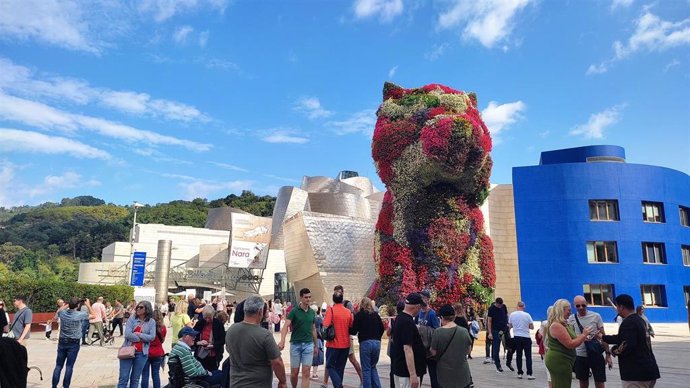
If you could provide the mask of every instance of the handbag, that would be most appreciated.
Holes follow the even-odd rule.
[[[19,315],[19,316],[15,316],[14,320],[10,326],[8,332],[2,334],[2,338],[3,337],[11,339],[15,339],[16,337],[13,331],[13,329],[20,316],[23,316],[25,312],[24,308]]]
[[[588,358],[596,358],[601,357],[601,354],[605,351],[597,339],[591,339],[593,340],[588,340],[584,342]],[[578,318],[576,312],[575,319],[579,328],[581,333],[583,332],[583,327],[580,322]]]
[[[123,346],[119,348],[117,357],[121,360],[131,359],[135,358],[136,349],[134,345],[130,346]]]
[[[197,357],[200,359],[204,359],[209,356],[213,348],[210,348],[205,346],[203,347],[199,347],[197,351]],[[211,330],[209,341],[210,344],[213,344],[213,331]]]
[[[330,341],[334,339],[335,337],[335,328],[333,323],[334,319],[334,317],[332,317],[331,323],[329,326],[325,327],[322,326],[320,333],[321,337],[324,341]],[[332,307],[331,309],[331,313],[333,316]]]

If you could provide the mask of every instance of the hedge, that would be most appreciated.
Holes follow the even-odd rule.
[[[61,281],[28,279],[11,277],[3,279],[0,283],[0,299],[4,300],[9,308],[9,313],[14,311],[13,302],[15,295],[24,295],[27,299],[27,305],[35,312],[51,312],[57,310],[56,299],[68,300],[73,297],[88,298],[94,301],[101,295],[107,301],[121,300],[124,304],[133,298],[133,288],[125,285],[95,285]]]

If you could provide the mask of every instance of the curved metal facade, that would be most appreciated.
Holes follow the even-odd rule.
[[[690,176],[681,172],[661,167],[616,162],[625,157],[624,149],[613,146],[593,146],[542,153],[542,165],[513,168],[513,179],[521,290],[523,299],[535,317],[543,317],[548,306],[560,297],[572,300],[574,295],[583,294],[584,285],[612,285],[613,296],[624,293],[632,296],[636,304],[642,303],[643,286],[663,286],[662,303],[667,307],[648,307],[646,313],[652,322],[674,322],[687,320],[685,287],[690,288],[690,266],[684,264],[681,247],[690,245],[690,227],[681,225],[681,207],[690,208]],[[618,220],[605,221],[591,220],[589,200],[604,200],[617,202]],[[617,262],[591,262],[588,258],[588,244],[594,242],[615,242]],[[666,264],[648,264],[643,261],[643,243],[662,243]],[[643,222],[642,201],[652,201],[662,205],[664,222]],[[616,314],[611,307],[592,307],[610,322]],[[608,159],[614,162],[591,162]]]

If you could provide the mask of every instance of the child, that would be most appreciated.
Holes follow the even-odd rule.
[[[46,340],[50,340],[51,339],[52,329],[52,320],[48,320],[46,323],[42,323],[39,325],[45,326],[45,332]]]

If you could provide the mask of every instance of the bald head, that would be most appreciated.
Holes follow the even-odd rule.
[[[578,295],[574,298],[573,302],[573,306],[576,308],[578,315],[583,316],[587,315],[587,302],[584,296]]]

